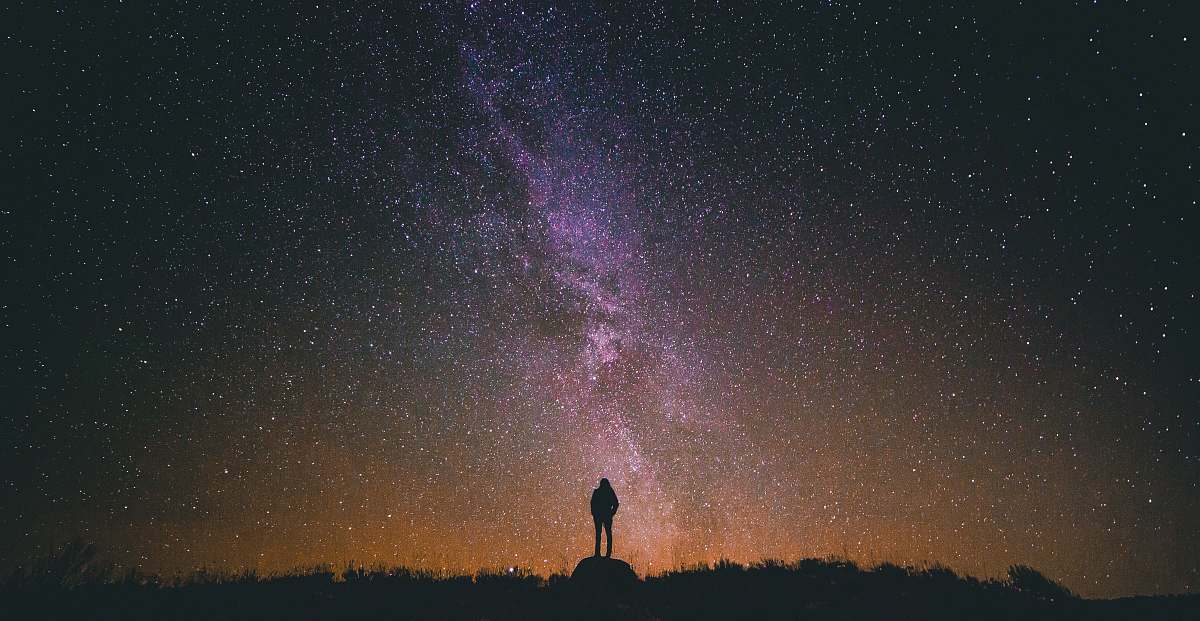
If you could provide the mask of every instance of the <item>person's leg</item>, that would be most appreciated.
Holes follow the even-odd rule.
[[[595,545],[594,556],[600,556],[600,550],[601,528],[601,521],[598,517],[594,516],[595,536]]]
[[[610,517],[604,521],[604,527],[607,541],[606,557],[612,557],[612,518]],[[598,554],[598,539],[597,541],[597,556]]]

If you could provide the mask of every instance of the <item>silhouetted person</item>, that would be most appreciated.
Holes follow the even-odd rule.
[[[602,478],[597,489],[593,491],[591,498],[591,510],[595,527],[595,556],[600,556],[601,527],[603,526],[607,540],[606,557],[612,557],[612,520],[619,506],[618,499],[607,478]]]

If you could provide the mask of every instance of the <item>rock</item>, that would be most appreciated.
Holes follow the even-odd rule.
[[[571,576],[571,583],[579,590],[601,596],[613,596],[625,594],[631,591],[640,580],[630,565],[624,561],[612,558],[596,556],[585,557],[578,563]]]

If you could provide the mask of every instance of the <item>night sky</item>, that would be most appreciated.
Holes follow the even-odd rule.
[[[569,568],[593,546],[588,493],[606,475],[621,498],[614,552],[648,574],[699,561],[846,555],[862,563],[936,561],[982,577],[1025,563],[1087,596],[1195,591],[1200,583],[1200,305],[1195,21],[1184,4],[1101,2],[812,4],[786,8],[660,4],[379,3],[351,7],[281,3],[37,3],[5,8],[0,331],[0,566],[7,568],[77,534],[97,543],[107,559],[170,575],[203,566],[269,570],[347,560],[460,570],[521,565],[543,574]]]

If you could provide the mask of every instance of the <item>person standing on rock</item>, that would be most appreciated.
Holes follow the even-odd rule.
[[[607,478],[602,478],[597,489],[594,490],[591,496],[591,510],[595,527],[595,556],[600,556],[601,529],[603,525],[607,541],[606,557],[612,557],[612,521],[619,505],[617,497]]]

